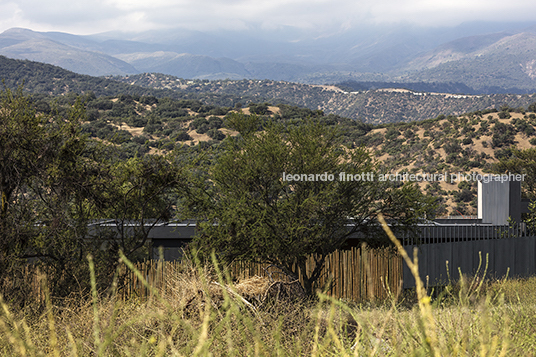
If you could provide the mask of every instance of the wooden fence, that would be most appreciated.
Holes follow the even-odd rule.
[[[486,278],[515,277],[525,277],[536,275],[536,236],[514,236],[503,234],[488,234],[486,230],[479,229],[484,235],[477,234],[470,229],[456,227],[441,229],[449,233],[445,235],[432,236],[420,245],[405,245],[406,250],[412,258],[414,247],[418,252],[420,277],[424,282],[428,281],[431,286],[446,284],[459,279],[459,272],[470,275],[486,273]],[[395,295],[403,288],[411,288],[415,286],[415,280],[407,266],[398,255],[389,250],[373,250],[361,245],[348,250],[336,251],[327,257],[321,278],[317,282],[315,288],[322,290],[331,282],[327,291],[329,295],[339,298],[357,301],[386,298],[390,293]],[[161,290],[169,280],[170,274],[177,274],[180,263],[148,261],[144,263],[138,263],[137,267],[152,285]],[[235,262],[228,268],[232,276],[238,279],[256,275],[263,276],[271,275],[275,279],[288,281],[288,277],[265,265],[241,262]],[[126,284],[125,295],[147,296],[147,291],[134,274],[130,272]],[[307,264],[307,270],[313,270],[314,263],[312,257]],[[469,233],[464,235],[464,229]]]
[[[327,294],[338,298],[357,301],[386,298],[391,294],[396,295],[401,288],[402,280],[402,261],[399,255],[388,249],[370,249],[364,245],[360,247],[353,247],[348,250],[339,250],[334,252],[327,257],[320,278],[313,287],[322,291],[327,288]],[[231,265],[231,273],[237,277],[247,277],[256,275],[265,276],[272,274],[274,279],[289,280],[286,276],[273,269],[266,269],[268,265],[238,262]],[[314,261],[312,257],[308,260],[306,268],[309,274],[314,268]],[[300,271],[300,281],[303,282],[302,275]]]
[[[360,247],[354,247],[348,250],[336,251],[327,257],[321,277],[315,285],[315,289],[323,290],[327,288],[327,293],[332,296],[343,299],[358,301],[387,298],[390,294],[396,295],[402,288],[402,259],[390,249],[370,249],[364,245]],[[180,261],[147,261],[135,264],[137,268],[150,285],[160,291],[173,281],[173,274],[180,274]],[[275,280],[290,281],[287,276],[266,265],[244,262],[236,262],[227,267],[232,278],[241,279],[254,276],[271,276]],[[132,272],[128,270],[121,296],[136,296],[145,297],[150,293],[137,276]],[[310,272],[314,267],[314,258],[309,258],[306,269]]]
[[[326,290],[329,295],[343,299],[357,301],[386,298],[391,294],[395,295],[402,289],[402,259],[391,250],[371,249],[363,245],[359,247],[354,247],[348,250],[336,251],[327,257],[321,276],[315,285],[315,289]],[[180,261],[149,260],[136,263],[135,267],[150,286],[164,296],[171,294],[178,288],[176,284],[182,274],[188,273],[188,268]],[[121,280],[118,285],[118,294],[123,300],[132,297],[147,298],[152,295],[151,290],[145,286],[137,274],[123,265],[120,269]],[[255,276],[266,276],[271,275],[274,280],[290,281],[288,277],[272,269],[266,269],[267,265],[240,262],[236,262],[227,267],[232,278],[240,279]],[[42,288],[42,279],[34,265],[27,265],[18,277],[3,282],[3,286],[15,284],[19,281],[24,281],[31,284],[28,298],[44,301],[45,294]],[[314,268],[314,261],[312,257],[307,263],[306,269],[310,271]]]

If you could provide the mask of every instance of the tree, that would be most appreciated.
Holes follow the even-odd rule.
[[[176,190],[184,181],[180,174],[188,166],[177,162],[178,156],[147,156],[121,160],[120,148],[91,140],[81,134],[80,122],[85,119],[85,108],[79,99],[66,111],[53,110],[47,115],[37,113],[20,89],[14,93],[7,89],[1,93],[0,125],[0,289],[5,296],[7,292],[5,284],[19,274],[18,282],[23,281],[20,268],[30,259],[43,267],[48,274],[51,293],[55,296],[68,294],[72,291],[89,287],[86,256],[91,253],[97,263],[99,286],[105,287],[110,283],[117,263],[119,248],[130,258],[137,256],[147,241],[149,232],[154,225],[171,217],[171,209],[177,200]],[[91,223],[103,219],[113,219],[117,228],[113,233],[108,229],[89,229]],[[21,287],[16,287],[17,292],[12,298],[23,301],[26,294]],[[105,243],[109,249],[101,249]]]
[[[126,256],[130,257],[147,244],[150,231],[157,224],[168,221],[172,215],[172,209],[177,202],[178,189],[183,186],[184,179],[182,175],[182,169],[187,165],[178,165],[175,155],[171,154],[167,156],[154,156],[148,155],[141,158],[136,157],[123,162],[114,163],[110,172],[111,179],[106,190],[102,192],[103,200],[107,204],[102,209],[100,218],[106,218],[114,221],[116,229],[111,233],[116,238],[111,241],[111,246],[114,251],[122,250]]]
[[[12,262],[11,258],[19,255],[25,248],[34,232],[35,216],[32,212],[32,201],[27,193],[29,184],[39,175],[43,173],[46,167],[46,163],[54,154],[54,136],[45,125],[50,120],[47,116],[37,114],[20,88],[16,92],[6,89],[0,93],[0,235],[0,272],[9,271],[8,267]],[[23,221],[27,224],[19,224]]]
[[[493,165],[493,171],[500,174],[509,173],[525,175],[522,184],[522,194],[524,196],[532,201],[529,205],[529,212],[524,219],[524,220],[532,231],[536,233],[536,148],[532,148],[521,150],[514,147],[510,148],[511,155],[501,158],[499,162]]]
[[[258,116],[232,115],[228,124],[242,135],[224,140],[224,150],[202,179],[195,197],[190,197],[189,208],[198,215],[200,232],[195,241],[201,251],[215,250],[221,259],[228,261],[238,259],[272,264],[295,279],[302,273],[305,291],[312,294],[314,282],[318,279],[327,256],[344,244],[350,235],[359,233],[373,245],[383,245],[388,241],[380,239],[381,229],[374,218],[381,212],[392,220],[392,224],[401,227],[413,227],[431,208],[431,202],[412,184],[397,185],[389,181],[379,182],[375,164],[364,147],[350,151],[341,146],[336,132],[315,121],[308,121],[298,127],[288,127],[271,122],[265,123],[263,131],[257,131],[260,121]],[[312,271],[306,272],[305,263],[310,256],[314,257],[316,265]],[[354,181],[341,180],[340,173],[354,175]]]
[[[512,146],[510,149],[510,155],[502,157],[500,161],[493,165],[493,171],[497,173],[505,173],[507,172],[517,174],[526,174],[522,187],[524,196],[530,199],[536,199],[536,148],[532,148],[520,150]]]

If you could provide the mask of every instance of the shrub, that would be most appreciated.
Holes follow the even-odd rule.
[[[158,103],[158,99],[156,97],[152,96],[142,96],[139,101],[141,103],[147,105],[151,105],[156,104]]]
[[[207,124],[202,124],[196,128],[196,132],[200,134],[203,134],[209,131],[210,129],[209,125]]]
[[[191,123],[190,125],[190,129],[197,130],[200,126],[204,125],[208,125],[208,121],[205,118],[201,117],[196,117]]]
[[[127,124],[133,127],[143,127],[146,125],[147,125],[148,120],[146,118],[139,116],[132,116],[128,118],[126,122]]]
[[[463,145],[469,145],[473,144],[473,140],[469,137],[467,137],[463,139],[462,142]]]
[[[192,140],[192,137],[185,131],[180,131],[173,135],[173,140],[180,141],[187,141]]]
[[[211,129],[207,131],[207,135],[214,140],[218,140],[218,141],[222,140],[227,136],[217,129]]]
[[[161,124],[151,123],[152,124],[148,124],[144,127],[143,132],[147,133],[152,134],[162,129],[162,125]]]
[[[492,147],[500,147],[514,144],[514,139],[516,132],[512,125],[507,124],[498,122],[500,123],[496,123],[492,130],[493,133],[492,138]]]
[[[269,105],[268,103],[264,103],[260,104],[251,103],[250,105],[249,103],[249,111],[254,114],[260,115],[264,115],[271,114],[271,111],[268,109]]]
[[[385,139],[388,140],[392,140],[396,138],[401,134],[399,130],[394,127],[389,127],[385,134]]]

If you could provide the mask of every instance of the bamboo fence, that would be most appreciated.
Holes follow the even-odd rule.
[[[327,257],[320,277],[314,286],[315,290],[325,291],[329,295],[341,299],[359,301],[381,299],[397,295],[402,287],[402,277],[403,271],[402,261],[399,255],[388,249],[370,249],[365,245],[345,250],[339,250],[334,252]],[[157,290],[161,296],[174,290],[173,284],[184,269],[182,261],[165,261],[147,260],[147,261],[135,263],[136,269],[151,288],[145,286],[139,276],[124,265],[120,267],[120,274],[122,278],[119,284],[118,294],[123,300],[133,297],[148,298],[153,295],[151,290]],[[226,267],[231,277],[238,280],[255,276],[263,276],[270,277],[274,280],[290,281],[289,277],[267,264],[260,264],[248,262],[235,262]],[[37,271],[28,266],[25,271],[25,280],[31,282],[34,298],[44,301],[44,295]],[[312,256],[305,265],[309,274],[314,268],[314,260]],[[300,272],[300,281],[303,281],[302,272]]]
[[[357,301],[384,299],[390,296],[396,296],[402,288],[402,277],[403,267],[401,257],[390,249],[371,249],[364,244],[359,247],[353,247],[347,250],[337,250],[327,257],[320,277],[314,286],[315,290],[325,291],[329,295],[341,299]],[[234,262],[230,268],[231,275],[240,279],[256,275],[261,276],[271,276],[275,280],[290,281],[289,277],[266,264],[259,264],[247,262]],[[311,273],[315,266],[314,258],[310,257],[306,265],[307,273]],[[303,282],[303,277],[300,271],[300,281]]]

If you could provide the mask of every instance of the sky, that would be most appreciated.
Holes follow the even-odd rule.
[[[400,23],[427,26],[455,26],[468,21],[533,21],[536,13],[536,1],[518,0],[438,0],[434,1],[414,0],[258,0],[254,1],[234,0],[94,0],[88,1],[66,0],[0,0],[0,33],[12,27],[28,28],[37,31],[58,31],[81,35],[93,34],[112,31],[139,32],[149,30],[180,28],[204,31],[225,30],[245,30],[253,28],[269,30],[290,27],[319,32],[341,31],[369,24],[379,25]]]

